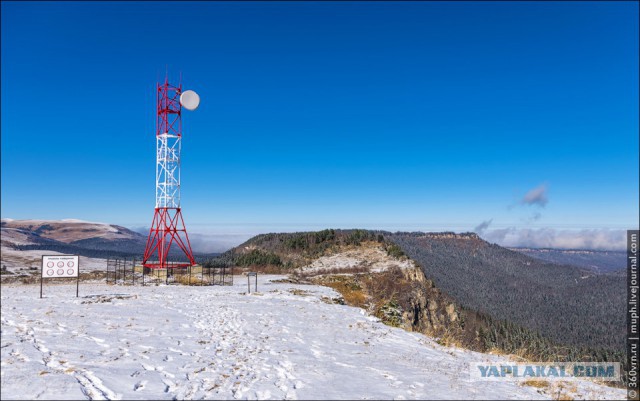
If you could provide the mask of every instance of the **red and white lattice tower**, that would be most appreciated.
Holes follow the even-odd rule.
[[[188,109],[195,109],[200,100],[193,90],[182,92],[182,85],[172,87],[166,78],[164,84],[157,84],[156,165],[156,197],[154,218],[150,230],[143,259],[143,266],[150,268],[168,268],[192,266],[196,264],[193,255],[187,232],[182,215],[180,204],[180,158],[182,133],[181,114],[183,105]],[[170,250],[175,244],[187,259],[179,262],[168,262]],[[171,259],[177,256],[175,250]]]

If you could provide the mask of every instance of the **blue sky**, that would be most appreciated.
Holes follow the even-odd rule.
[[[470,230],[487,220],[493,228],[544,229],[622,229],[638,227],[638,2],[405,2],[345,2],[325,3],[303,2],[87,2],[2,2],[2,151],[2,218],[76,219],[142,227],[150,225],[154,208],[155,85],[167,72],[174,82],[182,72],[183,88],[197,90],[202,100],[199,110],[183,113],[182,204],[186,224],[192,232],[226,235],[271,231],[357,227],[399,230]],[[528,192],[543,187],[547,204],[521,202]]]

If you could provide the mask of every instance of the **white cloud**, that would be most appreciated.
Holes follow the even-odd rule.
[[[537,205],[543,207],[548,203],[547,190],[547,184],[542,184],[526,193],[522,200],[521,199],[521,203],[528,205]]]
[[[493,220],[494,219],[492,219],[484,221],[474,228],[474,232],[479,233],[477,234],[482,235],[488,228],[491,224]]]

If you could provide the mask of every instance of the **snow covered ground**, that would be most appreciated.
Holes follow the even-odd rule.
[[[45,286],[45,299],[39,299],[39,285],[3,285],[1,299],[1,399],[7,399],[415,399],[527,399],[554,398],[559,395],[511,382],[474,382],[470,380],[468,364],[472,362],[498,362],[502,357],[441,346],[426,336],[386,326],[357,308],[323,302],[322,298],[338,296],[333,290],[325,287],[270,282],[278,276],[260,275],[257,293],[246,294],[246,278],[237,276],[233,287],[146,286],[110,286],[101,283],[81,284],[79,298],[75,298],[75,285]],[[571,398],[624,399],[625,391],[586,382],[572,384]]]

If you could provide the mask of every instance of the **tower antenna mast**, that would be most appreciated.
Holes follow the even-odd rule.
[[[163,84],[157,84],[156,143],[156,191],[154,216],[147,241],[142,265],[149,268],[160,269],[192,266],[196,264],[183,218],[180,203],[180,171],[182,128],[181,112],[183,107],[189,110],[195,110],[199,104],[199,96],[194,92],[189,90],[182,93],[182,85],[174,86],[169,84],[167,75]],[[172,253],[172,258],[181,254],[187,259],[179,262],[169,262],[170,251],[173,246],[178,246],[179,252]]]

